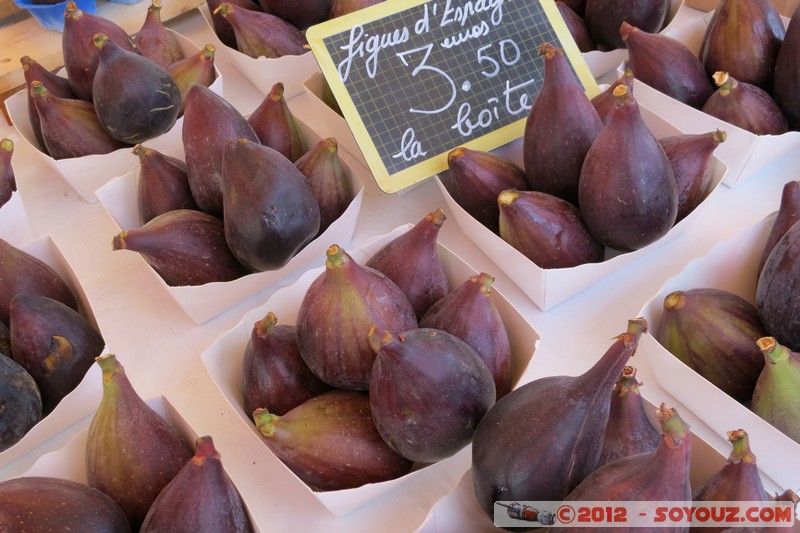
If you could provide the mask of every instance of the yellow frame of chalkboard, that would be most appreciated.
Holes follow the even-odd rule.
[[[447,158],[449,151],[437,154],[394,174],[389,174],[350,96],[324,43],[326,38],[349,30],[356,25],[375,21],[418,6],[432,0],[388,0],[307,28],[306,38],[348,124],[379,187],[386,193],[395,193],[448,169]],[[554,0],[533,0],[540,2],[561,44],[562,49],[574,68],[588,97],[593,97],[600,92],[599,88],[560,14]],[[522,136],[526,119],[524,118],[460,145],[475,150],[488,151],[508,143]]]

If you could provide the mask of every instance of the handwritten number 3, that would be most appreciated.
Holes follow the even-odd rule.
[[[457,94],[456,86],[452,78],[440,69],[426,64],[434,44],[427,45],[396,54],[405,66],[410,66],[405,57],[416,52],[425,51],[421,61],[412,71],[412,77],[416,77],[419,72],[425,70],[434,72],[444,77],[451,88],[451,96],[446,105],[434,110],[427,110],[411,108],[408,111],[412,113],[429,114],[436,114],[444,111],[452,105],[456,98]]]

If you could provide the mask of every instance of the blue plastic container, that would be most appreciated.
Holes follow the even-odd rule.
[[[65,9],[66,11],[67,0],[54,4],[33,4],[24,0],[14,0],[15,4],[19,7],[26,10],[39,22],[41,26],[47,29],[61,32],[63,30]],[[83,11],[90,13],[96,13],[96,4],[95,0],[74,0],[79,8]]]

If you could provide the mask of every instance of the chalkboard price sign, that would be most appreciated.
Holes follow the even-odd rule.
[[[562,19],[553,0],[389,0],[307,29],[308,42],[380,188],[393,193],[447,169],[447,154],[459,145],[487,151],[521,136],[529,109],[542,83],[544,60],[538,56],[538,46],[547,41],[563,49],[590,97],[599,90]]]

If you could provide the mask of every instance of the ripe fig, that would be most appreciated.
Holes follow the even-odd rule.
[[[96,359],[102,371],[103,387],[102,399],[89,427],[86,446],[86,472],[88,484],[108,494],[122,509],[130,522],[132,530],[138,531],[150,507],[163,488],[176,476],[183,466],[192,456],[192,452],[177,430],[148,406],[132,386],[123,367],[114,354],[106,354]]]
[[[775,62],[785,36],[785,29],[777,9],[767,0],[720,0],[706,29],[699,54],[699,59],[703,64],[708,76],[712,76],[719,71],[724,71],[740,82],[757,86],[767,92],[771,92]]]
[[[800,6],[798,6],[793,13],[786,29],[785,38],[776,57],[773,79],[773,96],[787,120],[791,130],[800,130],[800,71],[797,67],[800,62]]]
[[[603,123],[571,69],[562,51],[551,44],[545,43],[539,47],[539,55],[544,57],[545,70],[542,86],[528,114],[523,139],[523,151],[525,171],[531,190],[545,192],[562,198],[574,204],[578,205],[578,183],[586,154],[603,127]]]
[[[656,329],[655,337],[661,345],[692,369],[738,401],[744,403],[750,400],[758,376],[763,367],[763,358],[754,342],[766,334],[755,306],[739,296],[726,290],[714,288],[696,288],[694,289],[670,292],[664,299],[662,317]]]
[[[775,337],[763,337],[757,341],[758,348],[762,351],[766,361],[763,371],[759,377],[754,391],[751,405],[753,412],[795,441],[800,443],[800,353],[795,352],[778,341]]]
[[[678,211],[675,222],[682,220],[698,206],[710,191],[713,167],[713,154],[719,144],[725,141],[727,137],[726,131],[717,130],[713,132],[694,134],[679,134],[659,139],[660,144],[670,162],[676,182],[678,193]]]
[[[12,357],[11,347],[10,340],[10,331],[8,327],[4,322],[0,321],[0,353],[9,357]]]
[[[457,147],[448,154],[449,173],[443,177],[443,183],[455,202],[473,217],[496,234],[499,234],[499,209],[496,197],[505,189],[527,190],[529,187],[524,170],[511,160],[491,152],[470,149],[465,147]]]
[[[36,382],[41,394],[43,415],[49,414],[63,398],[73,390],[83,379],[86,373],[105,347],[105,341],[99,332],[80,314],[62,303],[45,296],[18,293],[12,298],[10,306],[10,330],[13,359],[26,369]]]
[[[216,48],[210,44],[206,44],[200,52],[189,56],[173,63],[167,67],[167,71],[176,83],[179,89],[182,100],[181,110],[179,116],[184,113],[186,95],[190,87],[195,84],[199,84],[210,87],[216,79],[215,62]]]
[[[292,2],[287,2],[283,0],[259,0],[259,4],[263,11],[270,13],[288,22],[298,28],[302,30],[310,26],[326,20],[330,5],[332,0],[303,0]]]
[[[73,309],[78,311],[78,303],[70,287],[52,267],[36,257],[0,239],[0,321],[9,324],[9,309],[12,298],[18,293],[47,296],[63,303]]]
[[[296,326],[286,324],[278,326],[276,316],[269,311],[266,316],[254,324],[244,353],[243,364],[243,396],[245,412],[250,413],[259,408],[264,408],[276,415],[283,415],[307,400],[333,388],[322,381],[313,374],[302,359],[297,343]]]
[[[665,35],[644,31],[624,21],[619,30],[628,50],[627,67],[631,69],[636,79],[665,94],[691,107],[700,109],[708,98],[715,91],[701,62],[687,46],[680,41]]]
[[[31,83],[34,81],[39,81],[48,88],[50,93],[61,98],[73,99],[77,97],[72,90],[68,79],[64,77],[56,75],[45,68],[29,56],[25,55],[20,60],[22,67],[25,84],[27,99],[27,108],[29,120],[36,139],[40,148],[45,151],[45,146],[41,131],[39,116],[34,103],[31,91]]]
[[[225,143],[229,140],[245,138],[258,143],[258,137],[238,110],[226,100],[204,85],[194,84],[186,94],[182,132],[189,182],[193,197],[201,210],[222,218],[222,160]],[[209,128],[208,124],[215,124],[214,128]]]
[[[621,75],[603,91],[591,99],[591,103],[605,124],[608,120],[612,109],[614,108],[616,99],[613,93],[617,86],[621,85],[625,85],[629,94],[633,94],[634,76],[630,68],[626,67],[622,75]]]
[[[9,448],[22,439],[32,427],[38,423],[42,417],[42,410],[41,395],[33,378],[25,369],[11,358],[10,354],[0,353],[0,403],[3,407],[3,415],[0,419],[0,452]],[[0,527],[2,524],[2,518],[0,518]]]
[[[513,390],[492,407],[478,426],[472,443],[472,480],[477,501],[489,517],[493,516],[494,502],[507,500],[560,501],[597,466],[610,409],[610,391],[628,360],[632,356],[647,325],[643,318],[629,320],[627,331],[618,336],[602,357],[581,376],[551,376],[535,379]],[[520,420],[528,419],[532,413],[541,413],[532,424],[521,424]]]
[[[339,245],[332,245],[327,249],[325,269],[310,285],[301,302],[296,321],[298,344],[302,358],[316,376],[334,387],[361,390],[368,390],[371,372],[376,355],[370,344],[368,336],[372,326],[382,330],[405,332],[416,327],[417,322],[413,308],[401,289],[385,275],[371,268],[360,265]]]
[[[176,36],[163,25],[161,18],[161,0],[151,0],[151,4],[147,9],[144,21],[141,27],[132,37],[140,55],[154,62],[165,69],[174,63],[184,59],[185,55]]]
[[[340,161],[337,141],[332,136],[321,140],[302,156],[295,161],[295,165],[306,178],[318,202],[320,211],[320,227],[317,235],[322,233],[336,220],[343,214],[354,198],[350,177],[343,169]]]
[[[130,52],[135,52],[137,48],[133,40],[122,27],[115,22],[102,16],[81,10],[74,1],[70,0],[66,4],[62,37],[62,49],[65,69],[74,94],[79,98],[89,102],[93,101],[93,81],[99,61],[98,50],[93,41],[94,34],[99,32],[104,34],[122,48]]]
[[[654,451],[661,440],[660,432],[655,428],[645,414],[644,407],[639,388],[642,384],[636,379],[636,370],[630,366],[625,366],[612,392],[609,416],[598,467],[625,457],[641,453],[646,453]]]
[[[398,478],[409,472],[413,463],[393,451],[382,439],[375,426],[370,409],[369,396],[366,392],[342,390],[334,390],[312,398],[282,416],[277,416],[259,408],[253,414],[253,419],[266,444],[284,464],[302,480],[316,490],[325,491],[346,489]]]
[[[644,247],[666,234],[675,222],[678,204],[678,193],[672,168],[666,154],[641,117],[638,104],[624,84],[614,90],[616,102],[608,121],[587,152],[580,174],[579,191],[579,204],[587,229],[600,242],[614,249],[628,251]]]
[[[585,14],[585,10],[586,0],[559,0],[570,7],[576,14],[583,18]]]
[[[714,79],[718,87],[702,107],[703,112],[741,128],[756,135],[778,135],[788,132],[787,122],[780,109],[770,95],[765,91],[754,85],[737,80],[726,72],[719,71],[714,74]]]
[[[674,408],[668,408],[662,403],[656,413],[661,427],[661,439],[655,450],[622,458],[598,468],[586,477],[564,500],[569,501],[677,501],[690,502],[692,498],[689,479],[691,446],[691,435],[688,430],[688,426],[680,417]],[[619,531],[636,531],[638,528],[614,528]],[[680,528],[669,531],[684,531]]]
[[[556,0],[556,5],[562,18],[581,53],[586,53],[595,50],[596,46],[590,35],[584,20],[571,8],[567,2]]]
[[[261,144],[268,146],[279,152],[291,161],[296,162],[306,151],[305,142],[298,128],[293,115],[284,98],[284,84],[278,81],[246,120],[256,134]]]
[[[222,465],[221,458],[210,436],[198,437],[195,443],[195,454],[163,489],[151,505],[141,526],[140,533],[182,533],[212,533],[216,532],[247,533],[253,531],[245,506],[239,493]]]
[[[793,351],[800,351],[800,303],[796,296],[800,283],[800,224],[795,223],[777,242],[767,258],[759,276],[756,289],[756,306],[762,322],[768,334]]]
[[[52,477],[34,476],[25,476],[6,480],[0,483],[0,531],[23,531],[27,533],[53,533],[55,523],[59,531],[79,531],[83,533],[130,533],[131,529],[125,515],[117,504],[106,494],[84,483]]]
[[[170,286],[200,285],[213,282],[231,281],[250,273],[248,269],[238,261],[232,253],[225,239],[223,221],[203,212],[180,208],[157,216],[141,227],[123,231],[114,237],[112,243],[113,250],[127,249],[141,254],[143,258],[163,279]]]
[[[382,2],[385,0],[331,0],[330,10],[327,15],[327,19],[333,19],[359,10]]]
[[[439,232],[447,217],[441,209],[441,207],[428,214],[409,230],[386,244],[369,259],[365,265],[384,274],[401,289],[412,306],[418,321],[432,305],[450,292],[450,286],[437,246]]]
[[[261,11],[252,11],[237,7],[228,2],[223,2],[214,10],[214,14],[222,15],[233,27],[236,38],[236,47],[238,51],[253,58],[265,57],[270,58],[277,58],[288,55],[301,55],[309,51],[305,35],[300,30],[277,16]]]
[[[445,331],[429,328],[416,328],[404,333],[396,334],[374,330],[370,332],[370,341],[377,354],[372,372],[369,390],[370,407],[378,432],[391,448],[404,457],[418,463],[433,463],[451,456],[470,443],[476,428],[496,399],[494,380],[488,368],[476,351],[461,339]]]
[[[585,225],[579,209],[573,204],[552,194],[536,191],[523,191],[507,190],[500,193],[497,201],[500,208],[500,237],[540,267],[545,269],[574,267],[578,265],[603,261],[606,247],[600,243],[590,234]]]
[[[600,50],[612,50],[626,47],[625,42],[620,35],[619,30],[622,23],[626,21],[630,24],[650,33],[655,33],[661,30],[665,22],[670,3],[666,0],[586,0],[585,13],[584,19],[590,34]]]
[[[100,121],[92,103],[83,100],[60,98],[51,94],[43,84],[37,80],[31,83],[31,92],[34,104],[38,114],[45,152],[54,159],[65,159],[97,154],[107,154],[128,145],[111,137]]]
[[[166,70],[154,62],[136,53],[127,51],[109,39],[105,34],[97,33],[92,37],[98,50],[99,61],[93,83],[93,101],[96,113],[107,132],[114,138],[128,144],[140,143],[166,132],[175,124],[182,105],[181,94],[177,84]]]
[[[14,148],[14,142],[8,138],[2,138],[0,141],[0,208],[10,200],[12,195],[17,189],[15,175],[12,163],[12,159]]]
[[[494,379],[496,395],[498,400],[511,390],[511,348],[508,333],[498,309],[492,298],[492,287],[495,278],[485,272],[471,277],[434,304],[430,308],[419,321],[419,327],[439,329],[452,334],[464,341],[475,350],[489,369]]]
[[[255,271],[275,270],[282,267],[301,249],[317,235],[320,222],[320,211],[315,195],[304,176],[286,157],[269,147],[244,138],[234,141],[228,141],[223,151],[222,168],[223,221],[225,238],[232,253],[242,264]]]
[[[781,199],[778,210],[768,236],[760,261],[758,272],[760,273],[770,253],[777,243],[783,236],[800,218],[800,180],[791,180],[784,184],[781,195]]]
[[[223,2],[220,0],[206,0],[206,4],[209,12],[214,32],[223,44],[235,50],[237,49],[236,38],[234,30],[230,23],[225,17],[216,12],[216,8]],[[257,2],[250,0],[228,0],[231,4],[241,8],[253,11],[262,11]]]
[[[133,153],[139,157],[140,166],[137,183],[137,205],[141,223],[145,224],[157,216],[166,212],[181,209],[197,209],[189,185],[186,164],[181,160],[161,153],[154,149],[138,144],[133,149]]]

